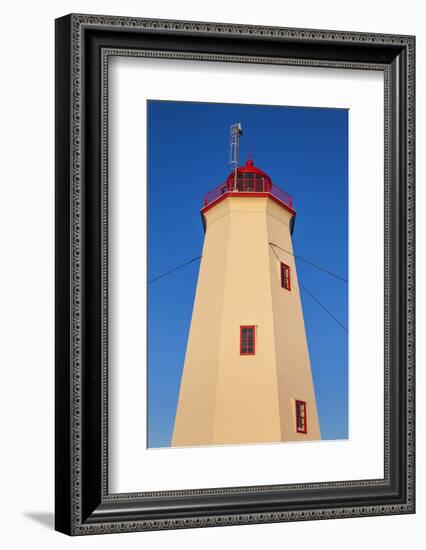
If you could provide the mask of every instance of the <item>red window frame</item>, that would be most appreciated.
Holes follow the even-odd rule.
[[[256,327],[252,325],[245,325],[240,327],[240,355],[255,355],[256,351]]]
[[[290,267],[286,264],[282,262],[280,264],[281,283],[281,287],[290,291],[291,291]]]
[[[297,433],[301,433],[306,434],[307,432],[307,406],[306,401],[299,400],[295,400],[296,424],[296,429]]]

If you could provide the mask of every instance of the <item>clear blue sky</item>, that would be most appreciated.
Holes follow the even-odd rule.
[[[204,194],[224,181],[230,171],[227,161],[229,125],[241,121],[244,133],[241,144],[240,164],[244,163],[251,148],[255,165],[270,175],[274,183],[292,195],[297,214],[293,240],[295,253],[348,279],[348,110],[339,109],[148,101],[148,280],[153,278],[201,254],[204,236],[200,214]],[[198,261],[148,285],[148,447],[168,447],[170,443],[199,267]],[[301,296],[322,435],[324,439],[348,438],[348,335],[301,287]],[[348,285],[296,259],[299,280],[323,303],[344,326],[348,326]]]

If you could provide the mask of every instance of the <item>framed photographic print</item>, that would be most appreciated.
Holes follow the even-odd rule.
[[[56,530],[72,535],[414,513],[414,153],[415,149],[414,36],[404,36],[71,14],[56,21]]]

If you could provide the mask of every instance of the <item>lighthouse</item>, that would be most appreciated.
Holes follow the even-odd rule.
[[[201,213],[205,237],[171,443],[172,447],[215,445],[268,443],[287,441],[320,440],[321,436],[292,241],[296,213],[291,196],[273,183],[270,177],[249,159],[243,166],[238,166],[238,139],[241,134],[241,124],[231,127],[231,160],[234,166],[226,181],[205,195]]]

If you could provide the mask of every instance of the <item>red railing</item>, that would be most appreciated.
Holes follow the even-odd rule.
[[[226,183],[225,183],[218,186],[207,193],[205,194],[204,199],[204,206],[206,206],[211,203],[213,202],[228,192],[228,187]]]
[[[274,184],[272,184],[268,190],[267,185],[262,187],[257,184],[250,186],[244,184],[242,185],[238,185],[239,189],[233,190],[228,188],[228,183],[225,182],[205,194],[204,199],[204,206],[206,206],[217,200],[222,196],[229,193],[257,193],[262,192],[267,193],[273,196],[283,203],[292,208],[292,196]]]
[[[270,191],[271,196],[272,195],[282,202],[287,205],[291,208],[293,208],[293,203],[292,196],[290,195],[275,184],[272,184]]]

